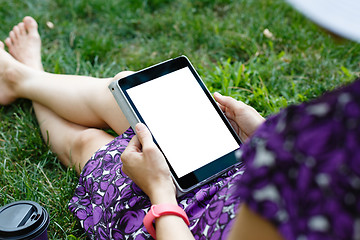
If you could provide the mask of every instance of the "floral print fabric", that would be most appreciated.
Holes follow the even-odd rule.
[[[295,240],[348,239],[360,239],[360,79],[349,86],[325,95],[317,100],[297,106],[292,106],[269,118],[246,144],[242,145],[242,158],[246,166],[246,171],[242,168],[234,168],[208,184],[178,199],[179,205],[184,208],[191,222],[190,228],[196,239],[225,239],[232,225],[240,200],[245,203],[256,213],[273,223],[285,239]],[[144,194],[121,170],[120,156],[133,135],[133,131],[130,130],[96,152],[82,171],[74,196],[70,202],[69,207],[92,239],[146,239],[151,238],[142,225],[142,220],[150,206],[149,200]]]
[[[151,239],[151,237],[147,232],[142,223],[144,217],[150,207],[150,202],[148,198],[121,170],[122,165],[120,157],[134,133],[130,128],[122,135],[116,138],[111,142],[97,151],[88,162],[82,171],[75,193],[69,204],[69,208],[79,220],[81,224],[91,239]],[[226,239],[226,238],[240,202],[238,198],[233,198],[232,192],[243,172],[241,167],[234,167],[223,175],[203,186],[183,196],[178,199],[179,205],[184,209],[188,216],[190,221],[190,228],[196,239]]]
[[[306,104],[290,107],[284,110],[279,114],[270,118],[257,132],[248,144],[243,147],[243,156],[246,166],[246,170],[240,181],[236,192],[252,210],[272,222],[286,239],[294,240],[331,239],[360,239],[360,79],[351,85],[325,95],[319,99]]]

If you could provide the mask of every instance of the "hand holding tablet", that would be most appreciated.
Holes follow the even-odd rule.
[[[142,70],[112,83],[109,87],[122,110],[133,128],[139,122],[145,123],[153,135],[154,141],[164,155],[169,167],[179,194],[187,192],[219,175],[234,165],[239,164],[236,157],[241,141],[231,126],[191,64],[186,57],[182,56]]]
[[[122,154],[121,157],[123,164],[122,170],[142,189],[151,200],[152,204],[171,203],[172,200],[176,205],[175,193],[175,189],[168,166],[163,155],[153,141],[152,135],[144,124],[138,123],[136,126],[136,135],[130,142],[128,146]]]

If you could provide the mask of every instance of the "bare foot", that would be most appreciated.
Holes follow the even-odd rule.
[[[26,76],[29,75],[32,70],[16,60],[7,52],[4,49],[4,43],[0,42],[0,105],[5,105],[9,104],[15,100],[19,97],[17,91],[20,82],[25,79]]]
[[[5,43],[8,48],[9,52],[14,58],[28,66],[37,70],[44,70],[41,61],[41,41],[40,36],[38,30],[38,25],[36,21],[30,16],[26,16],[18,25],[14,26],[12,31],[9,33],[9,37],[5,41]]]

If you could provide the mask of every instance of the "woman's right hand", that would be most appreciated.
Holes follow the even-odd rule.
[[[223,96],[219,93],[215,92],[214,97],[220,107],[225,114],[232,126],[239,136],[242,141],[244,141],[254,133],[257,129],[265,120],[255,109],[248,105],[240,101],[235,100],[231,97]]]
[[[153,141],[152,136],[146,125],[139,123],[135,126],[137,136],[134,136],[121,156],[123,164],[122,170],[126,174],[147,194],[153,204],[170,203],[177,204],[175,187],[172,180],[169,168],[163,155]]]
[[[141,123],[139,123],[135,126],[137,135],[133,138],[121,156],[123,164],[122,170],[149,196],[152,205],[165,204],[163,203],[177,205],[176,194],[175,187],[172,180],[170,171],[163,155],[153,141],[152,135],[146,126]],[[183,219],[175,215],[165,215],[155,219],[157,239],[194,239],[188,227],[185,223]]]

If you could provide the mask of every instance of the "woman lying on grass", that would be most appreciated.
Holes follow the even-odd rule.
[[[144,239],[151,238],[142,221],[152,205],[169,204],[183,208],[191,224],[186,225],[182,217],[171,215],[161,216],[155,220],[157,239],[335,239],[349,239],[359,237],[360,227],[360,163],[360,81],[356,81],[351,85],[326,95],[315,101],[287,108],[266,121],[252,108],[239,101],[217,94],[213,95],[237,132],[248,136],[242,149],[241,160],[245,162],[247,169],[235,167],[211,182],[177,199],[169,170],[161,153],[153,142],[148,129],[142,123],[136,126],[136,137],[107,87],[110,82],[131,73],[122,71],[113,78],[99,79],[90,77],[52,74],[43,71],[40,54],[41,44],[36,21],[30,17],[25,17],[23,21],[13,28],[5,42],[10,54],[4,50],[4,44],[0,41],[0,104],[8,105],[18,98],[31,99],[44,139],[66,167],[75,167],[80,176],[79,183],[68,207],[78,219],[90,238],[95,239]],[[102,128],[110,128],[120,135],[116,138],[104,132]]]

